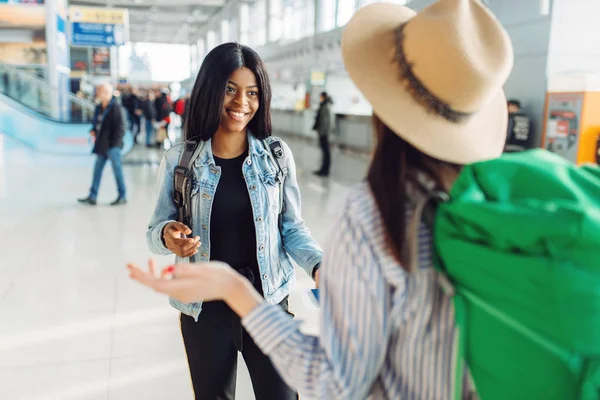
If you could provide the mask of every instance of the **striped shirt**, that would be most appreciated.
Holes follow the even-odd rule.
[[[257,344],[271,359],[286,382],[297,389],[303,397],[318,399],[451,399],[453,391],[454,345],[454,310],[451,302],[436,282],[436,275],[432,266],[431,233],[422,223],[419,227],[419,263],[417,271],[408,275],[386,248],[383,224],[374,198],[366,182],[352,192],[333,231],[330,247],[321,269],[321,337],[306,336],[299,329],[300,322],[294,320],[277,306],[263,304],[251,312],[242,322]]]

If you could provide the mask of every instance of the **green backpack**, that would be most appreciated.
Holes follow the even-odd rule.
[[[600,168],[593,166],[578,167],[545,150],[533,150],[467,166],[461,173],[450,194],[450,200],[438,205],[434,223],[434,239],[436,266],[452,284],[449,290],[454,302],[458,333],[458,355],[456,371],[463,371],[465,362],[469,367],[470,375],[481,400],[531,400],[600,399]],[[463,373],[457,373],[455,384],[455,398],[461,398]]]

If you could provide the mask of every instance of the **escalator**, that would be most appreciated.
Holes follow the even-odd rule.
[[[94,103],[79,98],[68,92],[60,92],[56,88],[34,75],[5,64],[0,64],[0,134],[17,141],[26,146],[37,151],[60,155],[90,155],[92,144],[89,136],[94,110]],[[133,140],[131,135],[128,131],[124,139],[124,153],[129,152],[133,145]]]

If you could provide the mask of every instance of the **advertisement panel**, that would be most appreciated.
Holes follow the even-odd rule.
[[[71,57],[71,71],[84,72],[88,72],[89,68],[89,59],[88,48],[79,48],[75,47],[71,49],[70,55]]]
[[[92,51],[92,67],[91,72],[93,75],[104,76],[110,76],[111,74],[110,53],[110,49],[106,48],[93,48]]]
[[[546,123],[546,130],[544,147],[548,150],[556,153],[570,160],[576,161],[577,157],[583,99],[583,93],[549,93],[548,98],[546,114],[548,119]]]

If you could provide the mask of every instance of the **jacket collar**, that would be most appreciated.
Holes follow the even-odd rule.
[[[212,140],[210,139],[202,144],[201,145],[198,150],[199,154],[196,158],[195,165],[198,166],[215,165],[214,157],[212,150]],[[268,155],[267,151],[264,146],[262,140],[257,138],[248,130],[247,134],[249,146],[249,156],[263,156]]]

